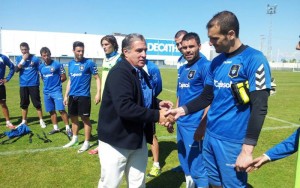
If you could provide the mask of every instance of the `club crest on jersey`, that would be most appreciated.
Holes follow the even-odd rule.
[[[188,79],[193,79],[196,71],[194,70],[190,70],[192,71],[189,71],[188,75]]]
[[[54,67],[51,67],[50,70],[50,72],[54,72]]]
[[[80,71],[83,71],[84,70],[84,66],[82,65],[80,65],[79,68]]]
[[[239,68],[240,70],[240,65],[232,65],[229,72],[229,76],[232,78],[237,77],[238,76]]]

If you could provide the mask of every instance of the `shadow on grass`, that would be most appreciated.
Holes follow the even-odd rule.
[[[159,158],[160,166],[163,168],[164,167],[166,163],[165,162],[166,158],[170,155],[173,150],[177,150],[177,144],[175,142],[171,141],[159,141]],[[152,149],[148,150],[148,157],[153,157],[151,150]]]
[[[160,187],[169,188],[177,188],[181,187],[182,184],[185,180],[184,174],[182,173],[180,173],[174,172],[170,170],[168,171],[162,172],[160,176],[154,178],[146,183],[146,187],[149,188],[156,188]]]

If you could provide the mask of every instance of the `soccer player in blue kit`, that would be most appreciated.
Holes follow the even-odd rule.
[[[38,68],[41,62],[37,57],[29,53],[29,45],[25,42],[20,43],[20,48],[22,55],[16,57],[16,67],[15,65],[16,72],[19,72],[20,92],[20,106],[22,109],[22,120],[21,124],[26,124],[27,122],[28,107],[30,103],[29,97],[30,97],[34,107],[36,108],[40,121],[40,125],[42,128],[46,128],[46,125],[43,120],[43,115],[40,96],[39,84],[39,79]]]
[[[78,151],[78,153],[82,153],[90,148],[89,142],[91,135],[92,126],[90,121],[91,103],[91,96],[90,92],[91,80],[92,74],[96,81],[96,88],[97,88],[94,102],[97,104],[101,101],[101,81],[98,72],[96,64],[92,61],[90,59],[84,58],[84,44],[78,40],[73,43],[74,60],[71,60],[68,65],[69,71],[69,78],[66,89],[64,100],[64,104],[68,106],[68,112],[72,123],[72,127],[73,135],[72,140],[67,144],[62,147],[67,148],[78,144],[78,140],[79,124],[78,116],[80,116],[83,123],[84,124],[85,140],[82,146]]]
[[[252,154],[260,133],[267,112],[269,92],[271,87],[271,77],[270,68],[268,62],[262,53],[242,43],[239,38],[239,23],[237,18],[232,12],[226,11],[222,11],[213,16],[206,26],[208,30],[208,35],[210,42],[215,48],[217,53],[222,53],[214,58],[209,69],[208,77],[205,83],[204,89],[200,96],[196,98],[187,104],[171,111],[176,118],[188,114],[196,112],[210,105],[206,131],[203,144],[203,154],[210,185],[214,187],[229,187],[231,188],[247,186],[247,174],[246,170],[250,167],[252,160]],[[245,85],[241,90],[233,95],[232,86],[241,85]],[[249,94],[245,96],[242,90],[246,91],[245,84],[248,80],[249,88]],[[245,99],[245,104],[237,104],[237,99]],[[250,102],[246,103],[247,99],[249,96]]]
[[[149,78],[150,83],[152,87],[152,92],[154,97],[158,97],[162,90],[162,80],[161,76],[160,71],[157,65],[151,61],[147,60],[146,61],[145,65],[143,68],[147,74]],[[160,175],[161,174],[161,170],[159,162],[159,145],[158,140],[156,134],[156,126],[153,126],[154,128],[153,142],[152,143],[151,148],[153,159],[153,165],[150,171],[147,175],[147,177],[156,177]]]
[[[194,135],[202,119],[206,114],[204,114],[204,109],[197,112],[177,119],[177,134],[178,156],[180,163],[185,175],[186,181],[186,187],[188,188],[201,187],[208,187],[208,180],[206,171],[204,167],[202,152],[202,141],[199,142],[194,139]],[[184,105],[198,96],[203,90],[209,67],[211,63],[207,60],[205,56],[200,55],[201,44],[199,36],[195,33],[191,32],[184,35],[181,42],[181,50],[188,63],[181,66],[178,71],[177,100],[179,106]]]
[[[15,128],[10,121],[9,112],[6,102],[6,89],[5,84],[11,79],[14,74],[14,65],[7,56],[0,54],[0,105],[1,105],[4,117],[6,120],[6,127],[10,128],[11,129]],[[6,66],[9,67],[9,72],[7,76],[5,78],[5,74]]]
[[[69,137],[72,136],[72,132],[69,126],[68,114],[66,113],[65,108],[63,103],[62,84],[66,79],[65,69],[61,63],[57,61],[52,60],[50,51],[48,47],[43,47],[40,51],[41,57],[43,61],[39,68],[40,73],[42,79],[44,83],[43,94],[44,92],[44,100],[46,112],[50,113],[51,120],[53,124],[53,130],[48,133],[50,134],[54,134],[59,132],[56,110],[58,110],[66,127],[66,131]]]

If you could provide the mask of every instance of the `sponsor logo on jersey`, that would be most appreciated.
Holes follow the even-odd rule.
[[[188,75],[188,79],[193,79],[196,72],[195,70],[190,70],[192,71],[189,71]]]
[[[229,74],[229,77],[233,78],[238,76],[239,68],[240,70],[240,65],[232,65],[231,67],[228,76]]]
[[[225,61],[222,63],[227,64],[231,64],[233,62],[231,61]]]
[[[215,87],[220,88],[231,88],[232,81],[231,81],[228,83],[220,81],[214,80],[214,83]]]
[[[49,73],[51,74],[44,74],[43,77],[45,78],[53,76],[53,73]]]
[[[82,73],[71,73],[71,77],[77,77],[82,76]]]
[[[190,83],[183,83],[179,82],[178,86],[179,84],[179,88],[183,89],[184,88],[190,88]]]

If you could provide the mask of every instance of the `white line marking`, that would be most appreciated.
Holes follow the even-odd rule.
[[[170,92],[175,93],[177,92],[175,91],[164,88],[162,89]]]
[[[14,151],[10,151],[0,152],[0,156],[5,156],[21,154],[26,153],[32,153],[48,151],[54,150],[58,150],[67,149],[62,147],[53,147],[37,149],[19,150]],[[269,116],[266,116],[267,118],[284,123],[289,124],[291,125],[286,126],[268,127],[262,128],[262,131],[266,131],[282,129],[287,129],[291,128],[300,127],[300,124],[298,124],[290,122],[277,118]],[[163,140],[177,139],[176,138],[176,134],[171,134],[173,135],[165,136],[159,136],[158,139]],[[174,92],[170,90],[169,90],[167,91]],[[167,90],[166,88],[165,90]],[[74,148],[73,146],[72,148]]]

